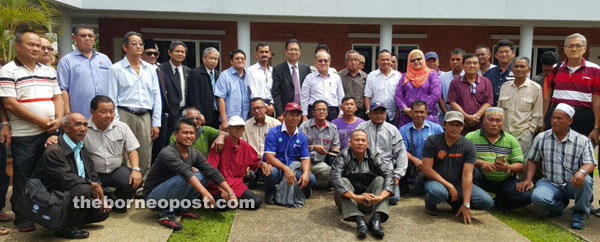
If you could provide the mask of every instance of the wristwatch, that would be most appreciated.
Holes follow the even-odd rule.
[[[365,113],[366,114],[368,115],[370,112],[370,110],[366,110]]]
[[[599,130],[600,130],[600,126],[595,126],[594,129]]]
[[[467,208],[470,209],[470,203],[463,203],[462,205]]]
[[[140,172],[141,172],[141,171],[140,167],[133,167],[133,170]]]
[[[577,172],[581,172],[585,175],[587,175],[587,172],[584,170],[582,169]]]

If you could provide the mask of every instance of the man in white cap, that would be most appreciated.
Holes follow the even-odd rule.
[[[245,130],[245,121],[239,116],[232,116],[228,122],[228,127],[229,135],[225,140],[225,145],[222,153],[214,149],[216,148],[211,149],[207,159],[212,166],[220,171],[237,197],[243,200],[248,200],[253,201],[249,204],[244,203],[239,205],[248,205],[248,207],[239,207],[243,209],[258,209],[262,203],[262,199],[249,190],[247,186],[242,182],[247,169],[249,168],[254,170],[260,167],[265,175],[269,175],[271,171],[271,165],[261,161],[256,150],[245,141],[241,139]],[[219,197],[228,197],[223,189],[211,184],[208,188],[212,195],[219,199]]]
[[[509,133],[502,130],[504,119],[504,112],[502,108],[496,107],[492,107],[487,109],[482,120],[482,129],[470,132],[464,137],[474,143],[477,157],[473,177],[473,183],[479,186],[486,191],[496,194],[494,205],[501,211],[506,211],[525,206],[530,203],[531,191],[518,192],[516,188],[517,183],[521,181],[516,178],[516,174],[520,174],[524,167],[522,150],[517,139]]]
[[[584,229],[584,215],[589,217],[593,187],[593,178],[589,175],[593,170],[596,162],[593,152],[593,146],[589,138],[575,131],[570,128],[575,114],[574,108],[564,103],[559,103],[552,114],[551,124],[552,128],[537,135],[527,156],[527,173],[525,179],[517,185],[517,190],[524,191],[532,189],[534,185],[532,181],[537,166],[541,164],[543,178],[538,180],[532,194],[531,199],[533,204],[549,212],[550,216],[556,217],[561,216],[570,199],[575,199],[575,205],[571,208],[572,214],[571,227],[575,229]]]
[[[426,141],[423,149],[422,170],[424,174],[428,179],[424,184],[426,193],[425,198],[426,213],[433,216],[437,215],[437,204],[447,201],[452,207],[452,212],[458,215],[462,214],[464,223],[469,225],[471,221],[470,209],[487,210],[493,206],[494,201],[485,191],[472,182],[474,166],[476,162],[476,149],[473,143],[460,135],[464,126],[464,118],[461,112],[455,111],[448,111],[445,116],[443,125],[445,132],[441,134],[437,134],[429,137]]]

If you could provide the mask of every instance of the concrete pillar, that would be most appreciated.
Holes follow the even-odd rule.
[[[380,50],[386,49],[390,51],[392,50],[392,43],[393,25],[389,23],[384,23],[380,24],[380,40],[379,47],[380,45]]]
[[[250,21],[248,20],[238,20],[237,23],[238,46],[239,49],[243,50],[246,54],[246,67],[250,66],[251,65],[250,60],[250,56],[252,55],[251,50],[251,46]],[[226,54],[228,53],[224,53],[222,54]]]
[[[531,61],[532,59],[532,53],[533,41],[534,29],[533,25],[529,24],[528,24],[521,25],[520,30],[519,53],[519,56],[523,56],[528,57]],[[529,64],[533,66],[532,62]]]
[[[62,16],[64,23],[65,28],[62,32],[58,37],[58,47],[59,57],[62,57],[72,51],[72,43],[71,22],[71,18],[70,14],[68,10],[64,10],[66,11],[62,11]]]

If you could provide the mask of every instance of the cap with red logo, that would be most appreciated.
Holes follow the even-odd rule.
[[[287,111],[298,111],[302,112],[301,106],[298,104],[294,102],[290,102],[285,106],[284,110]]]

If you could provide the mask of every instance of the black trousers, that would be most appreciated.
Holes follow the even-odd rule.
[[[262,204],[262,199],[251,191],[250,189],[246,189],[240,197],[238,197],[238,202],[241,200],[253,200],[254,202],[254,207],[248,208],[250,207],[245,207],[241,209],[251,210],[255,210],[259,208]],[[219,208],[215,209],[215,210],[220,212],[229,210],[227,209],[229,208],[221,209],[217,209]],[[215,195],[217,196],[214,196],[215,200],[221,199],[223,198],[219,195]]]
[[[75,227],[79,227],[86,224],[100,222],[106,220],[109,216],[110,213],[104,213],[99,210],[101,209],[87,208],[80,208],[76,209],[72,201],[67,211],[67,215],[66,222],[65,226]],[[90,184],[80,184],[73,187],[69,190],[71,199],[73,202],[73,198],[77,197],[87,199],[93,199],[93,192],[92,188]]]
[[[355,110],[355,116],[360,118],[366,121],[370,120],[369,119],[368,115],[366,114],[366,110],[363,108],[359,109],[358,108],[356,112]]]
[[[113,173],[105,174],[99,173],[98,175],[103,187],[113,187],[117,189],[113,192],[114,198],[119,199],[131,199],[135,195],[136,189],[133,188],[132,184],[129,184],[129,178],[132,171],[129,167],[122,166],[111,172]]]
[[[10,181],[10,176],[6,173],[7,163],[7,158],[6,149],[4,144],[0,143],[0,211],[5,207],[6,203],[6,196]]]
[[[333,120],[337,118],[339,114],[339,108],[337,107],[328,107],[328,114],[326,118],[326,120],[331,122]],[[313,109],[314,109],[312,105],[309,105],[308,108],[308,116],[306,116],[310,119],[313,118]]]
[[[153,164],[160,151],[169,144],[170,135],[167,135],[168,120],[167,119],[169,118],[164,117],[165,114],[163,114],[163,117],[161,120],[161,125],[158,138],[157,139],[153,141],[152,148],[152,152],[151,163]]]
[[[12,137],[11,149],[13,158],[13,192],[10,200],[13,208],[17,202],[23,188],[24,189],[26,180],[32,176],[32,174],[39,163],[40,159],[45,148],[44,145],[50,134],[43,133],[35,136],[16,137]],[[14,224],[18,225],[28,222],[28,220],[15,211],[15,217]]]

